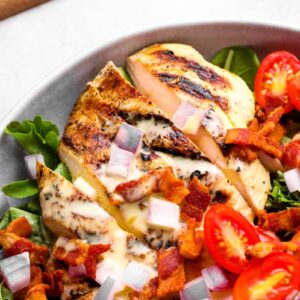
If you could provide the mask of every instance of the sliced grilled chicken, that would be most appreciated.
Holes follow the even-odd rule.
[[[270,179],[268,173],[258,160],[251,163],[241,161],[237,162],[230,154],[228,158],[223,155],[222,148],[224,138],[228,129],[233,128],[245,128],[254,116],[255,106],[253,95],[243,80],[234,74],[208,63],[192,46],[177,44],[157,44],[144,49],[128,58],[128,70],[137,88],[148,97],[172,119],[180,104],[187,102],[198,108],[203,113],[202,125],[195,135],[187,135],[211,161],[221,168],[226,176],[239,190],[252,208],[257,211],[263,208],[267,199],[267,193],[270,189]],[[255,178],[256,185],[244,180],[247,178]],[[255,169],[257,173],[250,174]]]
[[[93,81],[89,83],[87,89],[80,97],[71,114],[59,147],[59,153],[61,160],[67,164],[74,180],[79,176],[83,177],[89,184],[97,190],[96,198],[100,205],[112,215],[122,227],[139,237],[143,237],[152,247],[158,247],[171,242],[176,242],[178,231],[173,232],[152,229],[146,222],[148,198],[132,203],[128,203],[121,200],[117,204],[115,187],[122,183],[139,178],[151,170],[168,166],[172,166],[177,176],[188,183],[193,172],[197,171],[201,176],[201,181],[209,187],[213,196],[217,201],[220,194],[225,196],[221,199],[240,211],[250,219],[253,219],[253,212],[236,188],[228,182],[218,167],[209,162],[191,141],[183,135],[181,131],[170,121],[166,117],[163,112],[159,109],[122,77],[118,70],[111,62],[107,65]],[[106,171],[110,154],[111,145],[120,126],[124,121],[144,131],[142,144],[137,150],[127,180],[121,177],[108,175]]]
[[[39,163],[37,170],[37,179],[43,218],[47,227],[57,235],[62,235],[66,237],[75,237],[85,240],[90,243],[94,243],[111,244],[110,250],[102,254],[102,258],[100,272],[100,281],[104,281],[107,276],[111,276],[114,278],[120,277],[129,262],[136,261],[144,265],[151,273],[154,278],[156,275],[157,257],[156,252],[150,249],[131,234],[121,229],[110,215],[93,200],[60,175],[54,172],[45,166]]]

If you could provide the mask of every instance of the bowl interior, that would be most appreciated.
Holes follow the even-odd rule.
[[[26,118],[32,118],[36,115],[40,114],[56,123],[62,131],[68,116],[78,96],[84,88],[85,84],[103,67],[108,60],[112,60],[116,65],[124,65],[128,55],[150,44],[164,42],[173,42],[190,44],[208,59],[218,50],[223,47],[233,45],[250,45],[260,56],[264,56],[268,52],[281,49],[290,51],[300,57],[300,32],[268,26],[248,24],[215,23],[217,24],[205,24],[177,26],[154,30],[125,38],[98,49],[71,64],[65,66],[51,76],[34,90],[31,94],[21,101],[22,103],[13,110],[0,126],[1,133],[6,124],[13,120],[22,120]],[[21,149],[11,137],[1,134],[0,139],[0,186],[14,180],[27,178],[23,161],[24,154]]]

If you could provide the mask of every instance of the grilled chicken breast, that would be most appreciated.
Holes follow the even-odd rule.
[[[192,173],[196,171],[200,173],[202,183],[208,186],[215,201],[227,202],[231,206],[240,211],[249,219],[253,219],[253,212],[236,188],[230,184],[219,168],[211,163],[199,150],[166,116],[161,110],[124,79],[116,67],[110,62],[93,81],[89,83],[85,91],[80,97],[71,114],[59,147],[59,155],[62,161],[66,163],[70,170],[74,181],[79,176],[83,177],[90,185],[96,189],[97,193],[95,198],[101,206],[111,214],[123,228],[146,240],[150,246],[155,248],[176,240],[178,232],[171,232],[150,228],[146,222],[148,198],[132,203],[125,202],[119,199],[115,192],[115,187],[122,183],[139,178],[151,170],[171,165],[177,176],[188,183]],[[144,132],[142,143],[136,153],[127,179],[116,176],[107,175],[107,169],[112,143],[120,126],[124,121],[140,129]]]
[[[256,211],[263,209],[267,199],[267,194],[271,187],[269,175],[257,159],[251,163],[235,159],[230,155],[226,158],[222,152],[223,141],[228,129],[233,128],[245,128],[254,116],[255,106],[253,95],[243,80],[236,75],[211,64],[204,59],[197,51],[190,46],[179,44],[157,44],[144,49],[129,57],[127,63],[129,72],[136,86],[143,94],[147,96],[172,119],[180,104],[187,102],[198,108],[202,113],[202,125],[195,135],[187,135],[211,161],[221,168],[226,176],[239,190],[252,208]],[[255,184],[247,180],[254,180]]]
[[[121,229],[110,215],[93,200],[76,188],[73,184],[57,173],[54,172],[42,164],[38,163],[37,172],[37,180],[40,193],[40,200],[44,222],[55,234],[73,238],[79,238],[85,240],[90,243],[95,243],[110,244],[111,246],[109,250],[101,255],[103,259],[100,264],[100,276],[97,272],[97,280],[103,283],[108,275],[118,279],[130,261],[136,261],[144,265],[152,273],[152,277],[156,277],[157,259],[156,251],[150,249],[131,234]]]

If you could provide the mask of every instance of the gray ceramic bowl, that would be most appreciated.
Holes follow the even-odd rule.
[[[127,37],[105,46],[100,47],[70,64],[63,67],[57,71],[25,97],[0,125],[0,133],[11,120],[21,120],[34,117],[38,113],[59,125],[62,131],[74,103],[88,81],[103,67],[108,60],[112,60],[118,65],[124,65],[127,56],[132,53],[150,44],[164,42],[174,42],[190,44],[207,58],[211,57],[216,51],[223,47],[233,45],[251,45],[261,57],[270,51],[282,49],[290,51],[300,57],[300,32],[287,29],[252,24],[212,23],[169,27],[150,31]],[[14,180],[25,178],[26,174],[23,159],[24,153],[12,138],[2,134],[0,144],[0,186]]]

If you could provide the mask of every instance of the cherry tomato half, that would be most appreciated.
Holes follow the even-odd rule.
[[[294,291],[299,289],[300,285],[300,262],[292,255],[281,252],[273,253],[261,259],[254,259],[244,272],[239,277],[235,283],[233,290],[233,299],[236,300],[283,300]]]
[[[246,248],[259,242],[259,237],[254,227],[244,216],[227,205],[223,204],[215,204],[206,213],[204,219],[204,241],[210,253],[219,265],[232,272],[238,274],[242,272],[249,263],[246,256]]]
[[[300,72],[299,72],[288,82],[287,89],[288,95],[290,99],[290,100],[297,109],[300,110]]]
[[[256,75],[254,87],[255,95],[258,103],[261,107],[265,109],[267,113],[279,106],[283,106],[285,108],[285,112],[291,111],[294,107],[292,103],[289,98],[287,91],[287,84],[293,75],[297,73],[300,69],[300,63],[297,57],[290,53],[285,51],[277,51],[268,55],[263,59]]]

